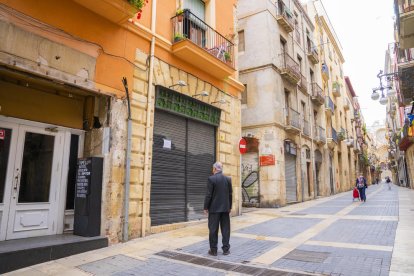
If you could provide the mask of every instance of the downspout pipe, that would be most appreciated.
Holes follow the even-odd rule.
[[[151,30],[153,34],[151,41],[150,52],[149,65],[148,88],[146,118],[145,148],[144,161],[143,191],[142,209],[141,232],[141,237],[145,237],[146,235],[147,206],[150,198],[147,198],[147,191],[150,184],[149,165],[150,167],[150,156],[149,152],[150,150],[151,120],[152,112],[155,112],[155,108],[154,106],[155,102],[153,94],[153,73],[154,63],[155,43],[156,21],[156,12],[157,0],[152,0],[152,9]]]
[[[124,211],[123,234],[123,242],[127,242],[128,240],[129,217],[129,205],[130,183],[130,174],[131,148],[132,126],[131,111],[129,94],[127,80],[125,77],[122,80],[125,89],[126,95],[128,112],[127,125],[127,140],[126,163],[125,185],[124,198]]]

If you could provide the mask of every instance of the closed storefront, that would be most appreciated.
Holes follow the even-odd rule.
[[[203,204],[207,179],[211,174],[212,165],[215,161],[216,129],[214,122],[208,119],[213,113],[220,114],[220,110],[201,102],[163,87],[157,87],[156,107],[154,122],[153,155],[152,166],[151,199],[150,213],[153,226],[199,219],[203,217]]]
[[[297,185],[296,164],[296,148],[294,144],[290,142],[286,141],[285,142],[285,168],[286,198],[286,202],[288,203],[297,201]]]

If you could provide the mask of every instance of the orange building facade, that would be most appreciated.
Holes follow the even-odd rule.
[[[238,81],[237,64],[235,1],[201,0],[174,0],[164,1],[150,0],[143,8],[139,20],[136,12],[126,0],[112,0],[16,1],[0,0],[0,241],[73,232],[78,188],[76,184],[78,158],[99,157],[103,159],[100,235],[105,236],[113,243],[177,227],[186,222],[202,219],[202,204],[207,177],[211,171],[211,164],[218,160],[224,163],[225,173],[233,178],[234,214],[240,214],[240,158],[237,146],[240,136],[240,93],[245,87]],[[128,99],[123,78],[127,81]]]

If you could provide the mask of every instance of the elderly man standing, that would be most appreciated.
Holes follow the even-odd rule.
[[[210,249],[208,252],[210,255],[217,256],[218,231],[219,225],[221,229],[223,254],[228,256],[230,247],[229,241],[230,239],[230,214],[232,207],[232,186],[231,179],[222,173],[223,167],[220,162],[216,162],[213,166],[213,175],[208,178],[207,189],[204,204],[204,212],[208,217],[209,237]]]

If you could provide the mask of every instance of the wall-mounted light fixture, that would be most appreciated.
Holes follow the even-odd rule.
[[[209,93],[206,91],[201,91],[201,92],[191,96],[193,97],[197,97],[198,96],[205,97],[209,96]]]
[[[180,87],[187,86],[186,82],[182,80],[179,80],[177,83],[170,86],[168,87],[171,88],[177,86],[182,86]]]
[[[227,100],[224,99],[220,99],[220,100],[212,102],[211,103],[211,104],[220,103],[218,104],[223,104],[227,103]]]

